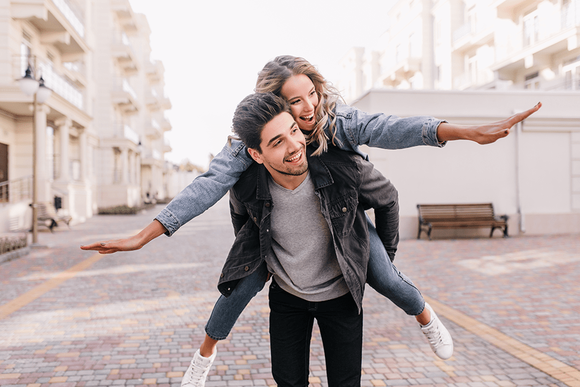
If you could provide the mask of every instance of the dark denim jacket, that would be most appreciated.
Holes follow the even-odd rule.
[[[394,256],[398,242],[398,196],[395,187],[375,169],[372,164],[355,153],[342,151],[330,146],[329,151],[318,157],[309,156],[315,148],[308,147],[307,151],[311,178],[321,203],[321,211],[329,226],[339,265],[352,295],[361,311],[369,254],[369,242],[367,220],[364,210],[374,208],[377,231],[389,255]],[[273,205],[268,185],[268,172],[263,165],[254,163],[241,177],[232,190],[230,196],[230,207],[236,238],[225,263],[218,285],[220,292],[226,296],[230,294],[240,280],[255,271],[264,261],[267,254],[271,253],[270,215]]]

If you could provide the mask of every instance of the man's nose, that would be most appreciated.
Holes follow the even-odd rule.
[[[291,138],[289,146],[290,146],[290,152],[294,152],[302,148],[302,138],[299,138],[302,136],[298,136]]]

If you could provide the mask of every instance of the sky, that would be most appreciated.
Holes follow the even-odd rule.
[[[304,57],[319,70],[324,77],[331,81],[337,77],[340,61],[353,46],[370,47],[388,28],[387,12],[396,0],[297,0],[285,2],[270,0],[130,0],[133,11],[146,14],[151,30],[152,58],[162,60],[165,70],[165,92],[172,104],[172,109],[166,112],[173,128],[166,135],[173,150],[164,157],[177,164],[187,159],[199,166],[207,168],[210,154],[216,154],[222,149],[231,133],[231,120],[237,104],[246,96],[254,91],[257,74],[267,62],[279,55],[291,55]]]

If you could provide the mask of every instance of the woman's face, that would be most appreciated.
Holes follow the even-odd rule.
[[[282,97],[286,99],[290,105],[292,114],[300,129],[307,131],[312,131],[316,123],[315,111],[319,101],[314,84],[306,74],[298,74],[291,77],[285,82],[281,89]]]

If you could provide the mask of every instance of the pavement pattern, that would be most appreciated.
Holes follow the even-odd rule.
[[[104,255],[79,250],[81,244],[129,236],[146,226],[163,207],[133,216],[97,216],[70,229],[61,226],[52,233],[41,230],[38,241],[46,247],[31,250],[28,254],[0,264],[0,386],[56,387],[61,386],[180,386],[181,378],[204,336],[204,325],[219,294],[216,287],[220,270],[234,237],[226,199],[180,229],[172,238],[160,237],[139,251]],[[367,286],[364,303],[363,386],[454,386],[459,387],[580,386],[580,235],[444,240],[407,240],[400,243],[395,264],[414,281],[453,335],[455,347],[454,357],[446,361],[437,359],[414,320]],[[273,386],[269,349],[267,286],[247,307],[231,335],[218,346],[218,354],[206,386]],[[316,328],[311,347],[311,386],[327,386],[321,338]]]

